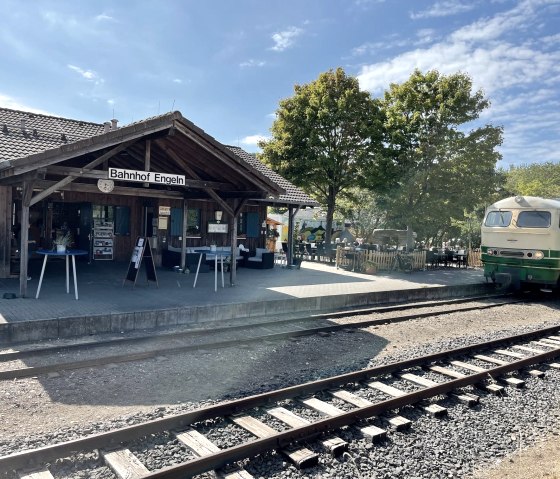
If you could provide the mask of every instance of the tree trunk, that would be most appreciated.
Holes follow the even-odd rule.
[[[327,211],[326,222],[325,243],[325,247],[330,249],[331,245],[332,228],[335,206],[336,196],[331,186],[329,189],[329,196],[327,200]]]

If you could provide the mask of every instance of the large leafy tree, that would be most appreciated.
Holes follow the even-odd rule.
[[[281,101],[271,130],[272,139],[259,143],[263,151],[260,156],[269,166],[301,188],[323,205],[326,210],[326,243],[330,242],[333,216],[338,196],[350,188],[364,183],[366,171],[370,168],[382,146],[382,118],[378,101],[372,99],[369,93],[360,90],[357,79],[346,75],[342,68],[319,75],[318,79],[308,84],[294,86],[294,96]]]
[[[491,196],[499,179],[495,169],[497,162],[501,157],[496,148],[502,143],[502,131],[500,127],[485,124],[467,129],[490,104],[481,91],[473,91],[471,78],[463,72],[445,76],[436,71],[431,71],[424,74],[416,70],[407,81],[401,84],[392,84],[382,100],[387,134],[387,160],[384,165],[386,179],[383,186],[378,184],[378,172],[374,172],[372,183],[377,189],[385,187],[378,204],[386,208],[388,224],[395,227],[412,227],[422,238],[436,237],[451,228],[451,218],[462,218],[465,210],[470,211]]]
[[[385,219],[385,212],[378,207],[375,196],[368,189],[360,188],[352,188],[343,194],[341,199],[337,206],[337,212],[342,215],[344,219],[350,220],[355,236],[363,238],[367,243],[371,240],[374,230],[383,227]]]
[[[510,194],[515,195],[538,196],[548,198],[560,198],[560,163],[545,162],[541,164],[521,165],[517,167],[513,166],[506,172],[504,172],[506,178],[505,189]]]

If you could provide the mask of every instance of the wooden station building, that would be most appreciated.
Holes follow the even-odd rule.
[[[20,276],[20,296],[27,296],[28,257],[33,248],[51,249],[55,236],[70,231],[74,242],[72,247],[88,251],[90,261],[129,261],[137,237],[148,237],[156,266],[160,266],[163,252],[169,248],[179,249],[183,268],[186,248],[215,244],[219,247],[242,244],[251,250],[265,246],[267,205],[286,206],[290,214],[289,230],[293,233],[293,219],[299,208],[319,206],[314,200],[241,148],[223,145],[182,116],[180,112],[172,112],[120,127],[115,120],[99,124],[0,108],[0,277]],[[229,280],[235,284],[236,267],[233,260]]]

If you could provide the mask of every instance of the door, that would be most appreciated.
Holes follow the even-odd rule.
[[[88,255],[86,257],[90,260],[92,232],[92,203],[81,203],[79,206],[79,227],[77,233],[77,241],[76,248],[88,251]]]

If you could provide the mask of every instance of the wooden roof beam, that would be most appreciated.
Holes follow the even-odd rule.
[[[200,178],[197,173],[184,162],[172,149],[165,145],[160,145],[167,154],[176,161],[194,178],[200,180]],[[221,208],[226,211],[229,215],[234,216],[234,211],[213,189],[209,188],[204,188],[203,190],[220,205]]]
[[[224,162],[224,156],[226,156],[230,161],[235,163],[247,173],[251,175],[253,182],[258,184],[259,187],[266,191],[271,191],[271,185],[274,190],[278,189],[278,185],[275,184],[258,170],[254,169],[250,171],[247,164],[242,159],[238,158],[231,152],[225,149],[219,149],[202,141],[191,132],[179,121],[174,121],[174,127],[181,133],[189,139],[221,161]]]
[[[137,140],[130,140],[130,141],[122,143],[86,165],[81,170],[86,171],[90,170],[127,148]],[[31,200],[30,206],[37,203],[51,194],[58,189],[60,189],[73,181],[81,175],[70,175],[34,196]]]
[[[202,189],[208,188],[212,188],[217,190],[228,191],[232,190],[233,186],[225,183],[205,180],[201,180],[199,176],[195,179],[185,179],[185,186],[189,188]],[[180,163],[181,168],[184,168],[187,173],[192,176],[192,168],[191,170],[183,159]],[[142,162],[143,158],[139,155],[133,151],[127,150],[128,154],[135,159]]]
[[[181,191],[171,190],[164,190],[124,187],[115,186],[115,187],[112,193],[125,196],[150,197],[158,198],[183,199],[184,195]],[[97,193],[102,194],[98,189],[96,184],[76,183],[71,183],[60,188],[63,191],[74,191],[90,193]],[[47,188],[52,186],[53,182],[46,180],[34,182],[34,187]]]

